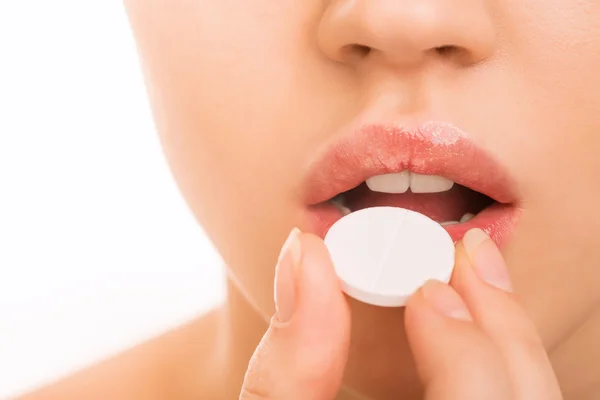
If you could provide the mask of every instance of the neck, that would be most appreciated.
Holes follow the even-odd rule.
[[[227,382],[227,398],[235,398],[243,382],[243,378],[248,365],[249,360],[267,328],[268,320],[251,305],[233,281],[228,280],[228,290],[226,306],[222,310],[222,317],[219,326],[219,340],[222,344],[221,348],[226,348]],[[364,373],[364,364],[367,360],[360,358],[366,354],[361,349],[371,346],[374,341],[372,330],[372,326],[384,326],[383,321],[389,321],[389,310],[384,310],[386,315],[374,311],[371,306],[367,306],[360,304],[354,304],[355,312],[368,320],[367,324],[353,326],[353,331],[365,340],[359,341],[355,340],[350,349],[351,357],[347,368],[346,381],[362,380],[360,375]],[[336,400],[363,400],[368,399],[346,387],[342,387]],[[389,349],[384,349],[372,358],[376,361],[385,358],[391,364]],[[388,380],[389,375],[381,368],[373,373],[380,376],[372,381]],[[407,376],[405,370],[407,366],[403,365],[396,371],[403,376]],[[387,330],[375,334],[381,340]],[[401,317],[394,315],[393,320],[402,321]],[[377,393],[379,391],[368,388],[369,392]],[[367,362],[369,365],[378,363]],[[398,361],[393,363],[398,366]],[[399,341],[403,338],[395,338]],[[395,378],[397,374],[392,374]]]
[[[561,386],[565,399],[588,400],[600,398],[600,346],[598,346],[598,338],[600,338],[600,310],[596,310],[593,315],[584,322],[578,329],[551,352],[550,357]]]
[[[268,323],[252,306],[232,281],[227,279],[227,301],[222,310],[222,317],[219,324],[219,341],[226,350],[224,356],[226,363],[225,398],[237,398],[251,357],[267,328]]]
[[[550,353],[550,358],[562,387],[565,399],[588,400],[600,398],[600,348],[597,344],[600,333],[600,310],[598,310],[565,340]],[[228,280],[228,290],[227,303],[222,312],[222,316],[219,320],[219,341],[224,349],[227,368],[227,398],[237,398],[249,360],[266,329],[268,322],[252,307],[234,284]],[[352,400],[362,398],[348,390],[343,389],[338,400]],[[361,327],[353,327],[355,331]],[[352,352],[356,358],[356,352]]]

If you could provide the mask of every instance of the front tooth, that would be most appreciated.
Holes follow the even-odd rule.
[[[466,213],[461,217],[459,222],[462,223],[464,223],[470,221],[475,215],[471,213]]]
[[[454,186],[454,182],[450,180],[440,176],[434,175],[424,175],[411,172],[410,175],[410,188],[413,193],[431,193],[444,192],[449,190]]]
[[[404,193],[408,190],[410,183],[410,172],[407,170],[401,172],[374,176],[366,180],[366,184],[371,191],[377,192],[398,194],[396,193]]]

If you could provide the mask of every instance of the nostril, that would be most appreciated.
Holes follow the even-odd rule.
[[[459,65],[467,65],[472,64],[477,61],[473,59],[474,55],[470,51],[465,48],[459,46],[451,45],[444,45],[433,48],[429,50],[432,54],[434,54],[438,57]]]
[[[451,45],[442,45],[444,46],[439,46],[435,48],[435,50],[440,56],[444,56],[445,57],[454,55],[460,51],[460,50],[457,46]]]
[[[371,51],[371,47],[363,45],[358,44],[354,44],[353,46],[352,44],[353,50],[353,51],[362,57],[367,56]]]
[[[497,38],[496,25],[483,0],[479,2],[468,0],[470,6],[456,7],[455,1],[428,0],[424,1],[353,0],[321,1],[325,4],[322,17],[318,22],[316,35],[317,43],[324,56],[335,62],[356,64],[366,60],[369,66],[402,67],[413,68],[417,65],[433,62],[448,66],[464,68],[488,59],[494,52]]]
[[[344,58],[361,59],[369,55],[372,49],[368,46],[359,44],[350,44],[343,47],[341,52]]]

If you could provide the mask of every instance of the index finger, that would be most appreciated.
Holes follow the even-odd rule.
[[[405,317],[406,332],[419,374],[425,389],[426,398],[437,400],[503,400],[512,399],[512,390],[508,373],[500,351],[484,333],[475,324],[464,302],[453,288],[441,282],[429,281],[414,295],[410,298],[406,308]]]
[[[314,236],[294,231],[290,236],[288,248],[292,248],[293,257],[286,255],[284,251],[277,267],[275,292],[277,311],[268,329],[252,357],[244,381],[240,398],[244,400],[332,400],[340,387],[348,351],[350,336],[350,311],[341,291],[329,255],[322,240]]]
[[[557,381],[546,351],[533,323],[525,311],[517,302],[512,294],[510,278],[503,257],[493,241],[481,230],[475,229],[468,232],[457,246],[456,264],[452,280],[452,285],[465,301],[476,323],[502,352],[514,387],[516,398],[525,400],[538,399],[550,400],[562,398]]]

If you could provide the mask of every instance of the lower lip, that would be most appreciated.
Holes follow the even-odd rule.
[[[443,226],[454,242],[461,240],[467,231],[476,228],[481,229],[488,234],[491,238],[500,248],[504,246],[514,230],[517,220],[518,214],[518,210],[514,205],[500,204],[497,203],[483,210],[468,222]],[[304,220],[300,227],[306,232],[312,233],[324,239],[326,234],[334,223],[341,219],[343,215],[335,206],[329,203],[326,203],[307,207]]]

